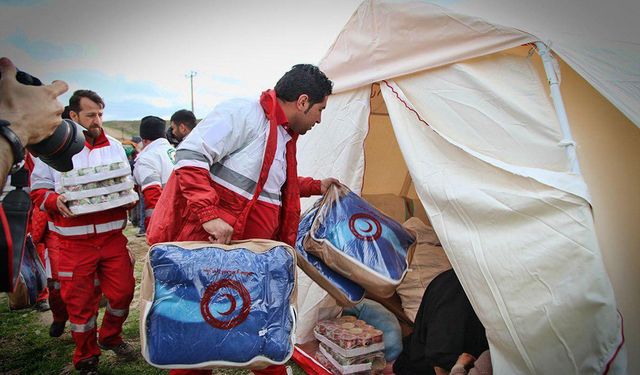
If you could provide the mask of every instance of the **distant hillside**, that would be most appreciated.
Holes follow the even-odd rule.
[[[115,120],[113,121],[103,121],[103,127],[107,134],[121,141],[126,140],[130,140],[133,135],[139,135],[139,128],[140,120],[125,121],[121,121]],[[167,129],[170,125],[167,119]],[[198,119],[196,121],[198,122],[202,119]]]
[[[132,121],[107,121],[103,122],[103,127],[107,134],[121,141],[124,140],[130,140],[133,135],[139,135],[139,120],[134,120]]]

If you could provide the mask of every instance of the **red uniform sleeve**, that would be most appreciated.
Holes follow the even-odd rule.
[[[183,196],[186,198],[189,209],[198,216],[200,223],[204,223],[213,219],[220,218],[232,226],[235,226],[236,219],[233,215],[219,208],[219,197],[212,184],[211,178],[207,169],[196,167],[182,167],[174,171]]]
[[[51,214],[55,214],[59,213],[56,202],[59,194],[52,190],[46,189],[34,189],[30,194],[33,204],[39,208],[44,208],[44,212],[45,211]]]
[[[298,181],[300,193],[300,197],[309,197],[313,195],[321,195],[321,180],[316,180],[310,177],[298,177]]]
[[[159,199],[162,192],[161,186],[157,185],[152,185],[145,188],[142,192],[144,199],[144,206],[145,211],[154,209]],[[149,213],[145,217],[145,227],[148,227],[151,217]]]
[[[159,199],[162,192],[162,189],[160,185],[153,185],[149,186],[142,191],[144,198],[145,209],[154,209]]]

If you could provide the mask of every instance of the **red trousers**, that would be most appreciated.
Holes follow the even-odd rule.
[[[39,244],[34,244],[36,248],[39,258],[43,265],[45,265],[45,258],[46,246],[42,243],[37,243]],[[44,300],[46,301],[47,300],[49,295],[49,291],[47,287],[45,287],[39,294],[36,301],[39,302]]]
[[[44,241],[47,253],[48,262],[48,266],[52,277],[48,279],[49,298],[49,302],[54,322],[66,322],[68,319],[68,315],[65,303],[63,301],[61,295],[61,286],[58,275],[60,250],[58,237],[50,232],[45,234]]]
[[[86,239],[76,240],[60,237],[60,253],[58,269],[62,299],[66,303],[73,338],[76,344],[73,360],[74,364],[83,359],[100,355],[97,340],[106,345],[116,345],[122,342],[121,333],[123,324],[127,317],[134,290],[135,282],[133,275],[133,268],[126,245],[128,241],[121,231],[117,231],[92,236]],[[96,292],[95,276],[97,276],[102,290],[108,301],[106,311],[98,333],[96,324],[96,313],[99,296]]]

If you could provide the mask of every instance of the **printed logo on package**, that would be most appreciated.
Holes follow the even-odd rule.
[[[318,211],[309,231],[309,240],[304,243],[308,251],[322,260],[334,270],[359,285],[368,292],[383,297],[391,296],[406,274],[415,246],[415,236],[399,223],[379,211],[360,197],[343,186],[339,187],[332,186],[319,205]]]
[[[226,330],[233,328],[245,321],[250,312],[251,304],[251,297],[249,293],[242,283],[238,281],[229,279],[221,279],[210,284],[206,289],[200,304],[201,313],[206,322],[215,328]]]
[[[349,227],[354,236],[361,240],[366,241],[374,241],[380,238],[382,231],[382,227],[379,221],[374,217],[366,213],[356,213],[351,216],[349,220]]]

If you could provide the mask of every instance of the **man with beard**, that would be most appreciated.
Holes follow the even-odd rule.
[[[122,234],[127,220],[127,209],[122,206],[76,216],[67,205],[65,195],[57,193],[54,188],[60,183],[62,174],[40,161],[36,160],[31,182],[33,203],[48,212],[52,220],[48,228],[57,239],[57,249],[50,249],[50,254],[57,253],[57,276],[60,282],[62,300],[66,303],[72,335],[76,345],[72,361],[81,374],[96,374],[100,348],[114,351],[117,355],[128,359],[133,357],[135,350],[121,338],[123,324],[127,317],[134,290],[133,266],[127,248],[127,238]],[[74,170],[88,169],[96,166],[120,163],[128,168],[128,160],[120,142],[104,133],[102,126],[104,102],[98,94],[89,90],[78,90],[71,97],[69,103],[70,118],[84,128],[85,144],[84,149],[72,158]],[[96,326],[97,309],[100,295],[96,287],[96,275],[101,289],[108,301],[99,333]]]

